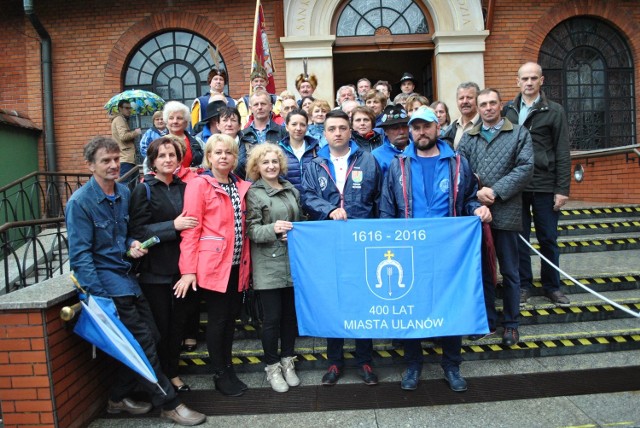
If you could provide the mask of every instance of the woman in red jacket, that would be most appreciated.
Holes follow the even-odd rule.
[[[237,166],[238,146],[232,138],[223,134],[215,134],[209,138],[205,147],[204,163],[207,169],[204,173],[190,180],[185,190],[184,209],[185,215],[195,217],[198,221],[198,226],[182,232],[181,251],[179,265],[182,276],[174,287],[176,297],[183,297],[199,288],[207,307],[208,317],[206,340],[214,376],[215,387],[224,395],[241,396],[248,387],[236,377],[232,364],[232,347],[235,320],[239,314],[242,300],[242,292],[248,287],[250,268],[249,244],[245,228],[245,197],[251,183],[242,180],[231,172]]]

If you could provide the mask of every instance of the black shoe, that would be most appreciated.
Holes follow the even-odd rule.
[[[322,378],[322,385],[328,386],[332,386],[336,384],[341,375],[340,369],[335,365],[331,365],[328,370]]]
[[[360,375],[366,385],[371,385],[369,386],[377,385],[378,383],[378,378],[376,374],[373,371],[370,365],[366,364],[364,364],[360,369]]]
[[[233,365],[228,365],[226,368],[227,371],[229,371],[229,375],[233,383],[237,385],[242,391],[245,391],[249,389],[247,385],[238,378],[234,368]]]
[[[191,389],[189,385],[185,383],[184,383],[180,385],[173,385],[175,391],[179,393],[182,392],[187,392],[191,391]]]
[[[519,333],[517,328],[506,327],[504,332],[503,334],[502,343],[504,346],[508,346],[510,347],[516,345],[519,341]]]
[[[235,397],[243,395],[244,392],[238,384],[233,382],[230,375],[229,370],[225,369],[225,370],[215,372],[213,377],[215,385],[215,389],[219,391],[224,395],[231,396]]]

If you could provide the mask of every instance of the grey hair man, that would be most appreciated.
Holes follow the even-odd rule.
[[[541,253],[555,265],[559,266],[559,250],[557,242],[557,230],[560,210],[569,198],[571,167],[568,127],[567,119],[563,107],[547,98],[541,89],[544,79],[541,66],[533,62],[527,62],[521,66],[518,72],[517,82],[520,92],[504,109],[506,118],[527,128],[531,132],[535,162],[533,178],[523,192],[522,219],[522,236],[529,241],[532,217]],[[547,263],[543,262],[540,269],[544,295],[558,306],[568,306],[571,302],[560,290],[560,279],[558,271]],[[529,247],[523,242],[519,242],[521,294],[520,303],[525,304],[531,295],[533,277]]]
[[[457,105],[461,115],[458,119],[454,120],[443,137],[446,140],[456,149],[463,135],[480,122],[480,118],[478,114],[476,99],[480,89],[478,85],[474,82],[464,82],[458,85],[456,92],[456,97]]]

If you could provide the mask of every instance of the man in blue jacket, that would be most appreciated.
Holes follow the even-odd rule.
[[[318,151],[318,156],[309,163],[303,175],[301,196],[304,210],[308,213],[311,220],[339,220],[372,218],[377,217],[377,207],[382,178],[379,166],[371,154],[360,149],[352,139],[348,115],[340,110],[331,110],[326,116],[324,134],[328,144]],[[344,338],[327,338],[327,354],[330,367],[322,379],[322,384],[328,386],[335,385],[343,372],[344,366],[343,346]],[[373,344],[371,339],[356,339],[356,362],[360,368],[360,374],[367,385],[377,385],[378,379],[371,367]]]
[[[409,117],[405,109],[398,105],[393,105],[385,107],[381,120],[380,127],[384,129],[383,145],[373,150],[372,153],[380,166],[384,177],[387,173],[390,164],[396,155],[401,154],[410,144],[409,132],[408,125]]]
[[[414,143],[412,147],[396,157],[391,163],[383,185],[380,207],[380,218],[423,218],[477,215],[484,222],[490,222],[492,218],[489,208],[480,204],[476,197],[477,183],[465,158],[455,154],[447,143],[438,139],[440,132],[438,119],[433,111],[427,107],[423,107],[413,114],[409,124]],[[460,336],[441,337],[443,355],[441,364],[445,379],[453,391],[460,392],[467,390],[467,383],[460,373],[459,367],[462,360],[461,353],[462,340]],[[404,357],[407,368],[402,377],[401,388],[405,390],[416,390],[423,364],[421,339],[406,339],[404,343]]]

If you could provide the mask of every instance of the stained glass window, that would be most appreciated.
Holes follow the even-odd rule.
[[[338,20],[336,35],[341,37],[360,36],[370,36],[382,33],[395,35],[408,34],[424,34],[429,32],[427,21],[420,7],[411,0],[351,0],[343,9]]]
[[[568,118],[571,142],[571,149],[576,150],[586,150],[607,148],[635,144],[636,128],[635,118],[634,73],[632,56],[627,42],[617,30],[603,21],[588,17],[577,17],[562,22],[547,35],[540,49],[539,58],[545,78],[543,89],[548,97],[564,106]]]

